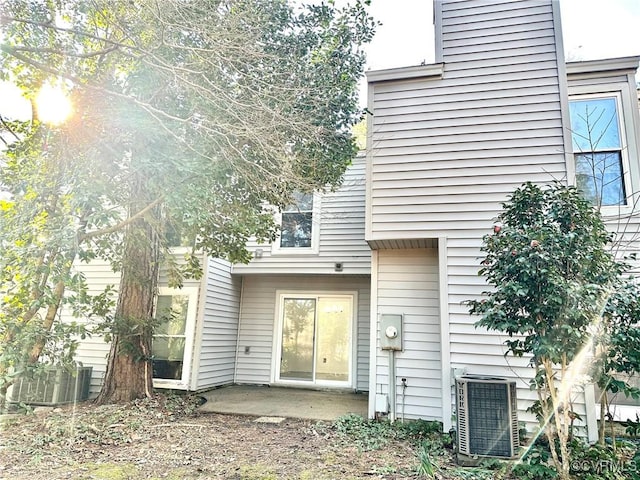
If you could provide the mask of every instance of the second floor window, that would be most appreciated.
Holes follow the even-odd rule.
[[[576,185],[593,204],[599,206],[612,206],[625,205],[627,194],[625,186],[624,154],[619,113],[618,99],[615,95],[608,97],[592,97],[570,100],[570,116],[576,175]]]
[[[312,247],[313,231],[313,202],[314,198],[313,194],[308,194],[296,193],[294,196],[295,201],[292,205],[288,205],[282,212],[281,230],[280,239],[280,248],[308,248]]]

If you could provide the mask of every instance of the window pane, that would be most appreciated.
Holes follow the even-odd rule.
[[[312,213],[283,213],[282,218],[280,246],[285,248],[292,247],[311,247],[312,227]]]
[[[314,299],[284,299],[284,313],[282,337],[282,348],[280,368],[280,378],[303,380],[313,380],[313,374],[315,307],[316,303]]]
[[[165,236],[167,247],[190,247],[193,243],[187,235],[182,231],[184,230],[181,225],[173,223],[169,223],[166,228]]]
[[[153,355],[153,377],[159,379],[169,379],[180,380],[182,376],[182,370],[184,357],[185,341],[185,337],[154,337],[152,349]]]
[[[284,210],[286,212],[298,212],[311,211],[313,208],[313,194],[294,193],[295,203],[287,206]]]
[[[160,319],[160,323],[155,330],[155,334],[162,335],[184,335],[186,326],[188,303],[189,297],[185,295],[160,295],[157,300],[157,305],[156,318]]]
[[[601,98],[597,99],[574,100],[570,102],[570,118],[574,153],[608,150],[613,150],[621,148],[616,101],[615,98]]]
[[[316,330],[316,342],[317,346],[316,363],[316,380],[322,380],[341,381],[345,382],[349,380],[349,362],[351,345],[350,341],[351,321],[352,314],[351,310],[352,298],[344,298],[321,297],[318,302],[318,316]]]
[[[598,152],[600,153],[579,154],[575,155],[576,165],[576,183],[578,188],[583,192],[584,196],[588,199],[595,205],[609,206],[612,205],[622,205],[626,203],[620,152]]]

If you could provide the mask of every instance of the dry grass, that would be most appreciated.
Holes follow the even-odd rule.
[[[308,421],[288,419],[279,424],[256,423],[254,417],[210,414],[199,415],[192,402],[161,397],[125,405],[95,406],[88,404],[13,416],[3,421],[0,439],[0,480],[105,479],[298,479],[302,480],[382,478],[416,478],[419,464],[415,444],[410,441],[390,438],[374,450],[366,448],[332,425]]]

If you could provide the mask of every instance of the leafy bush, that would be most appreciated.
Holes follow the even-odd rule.
[[[625,422],[621,422],[621,425],[625,427],[625,433],[631,437],[637,439],[640,435],[640,418],[636,412],[636,420],[627,419]]]
[[[506,333],[509,337],[505,342],[507,353],[516,357],[529,356],[534,373],[530,383],[538,397],[532,408],[551,444],[550,458],[562,480],[571,479],[571,455],[568,446],[574,434],[574,421],[580,418],[570,409],[576,374],[588,373],[602,389],[619,390],[635,395],[640,393],[627,388],[614,378],[615,374],[640,372],[640,334],[635,326],[640,315],[640,287],[626,276],[630,266],[618,261],[611,251],[612,236],[608,231],[598,211],[574,188],[558,183],[545,187],[527,183],[515,191],[503,207],[491,234],[484,236],[482,251],[486,254],[479,272],[493,288],[477,298],[467,301],[471,313],[481,317],[475,326]],[[585,358],[596,351],[595,360]],[[592,371],[584,372],[585,365],[590,365]],[[600,438],[605,438],[602,428]]]
[[[431,450],[440,449],[449,442],[450,445],[450,439],[442,433],[442,425],[438,422],[419,420],[393,423],[386,421],[369,420],[355,414],[349,414],[339,418],[334,422],[333,427],[336,431],[349,438],[350,442],[363,450],[375,450],[381,448],[389,442],[394,440],[403,441],[408,441],[416,445],[421,443],[428,442]]]
[[[634,460],[634,454],[637,455],[637,449],[635,445],[629,443],[625,444],[621,443],[615,445],[587,445],[575,439],[571,444],[571,472],[576,479],[581,480],[615,480],[634,479],[638,478],[637,465]]]
[[[522,458],[521,462],[516,465],[512,470],[512,475],[519,479],[532,480],[545,480],[557,478],[558,474],[556,469],[549,464],[551,456],[547,446],[537,443],[528,449],[526,453]]]

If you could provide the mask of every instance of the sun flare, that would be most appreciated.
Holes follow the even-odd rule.
[[[36,105],[39,119],[43,122],[53,125],[58,125],[65,121],[72,113],[72,106],[70,100],[61,88],[46,84],[41,89],[36,98]]]

